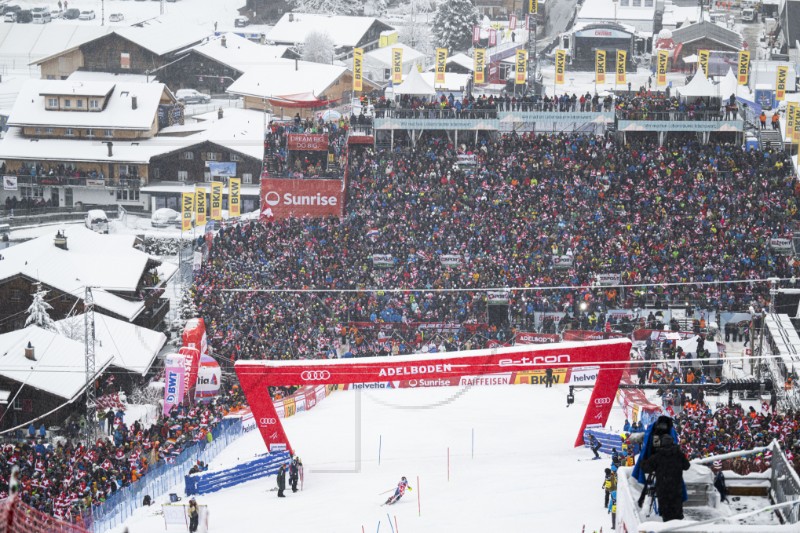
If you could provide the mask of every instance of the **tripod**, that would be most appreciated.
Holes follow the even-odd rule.
[[[656,485],[655,474],[651,473],[647,477],[643,488],[637,502],[639,507],[642,508],[647,497],[649,497],[650,501],[646,516],[648,518],[654,513],[659,514],[656,496]]]

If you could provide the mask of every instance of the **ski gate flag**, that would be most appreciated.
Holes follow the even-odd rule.
[[[574,445],[583,445],[583,431],[588,426],[603,426],[607,422],[626,364],[630,359],[631,340],[625,338],[607,340],[537,345],[527,345],[437,354],[349,359],[276,361],[272,360],[240,360],[235,363],[235,370],[268,451],[287,450],[294,453],[269,393],[270,386],[319,385],[398,382],[419,385],[424,381],[439,385],[461,384],[464,378],[497,378],[493,383],[513,383],[516,375],[543,372],[546,368],[561,369],[599,365],[596,382]]]

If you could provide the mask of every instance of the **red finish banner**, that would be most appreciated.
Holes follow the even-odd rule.
[[[328,151],[328,134],[287,134],[287,144],[288,150],[317,151]]]
[[[183,347],[178,352],[185,356],[185,394],[192,402],[194,399],[194,392],[197,380],[200,364],[201,357],[207,354],[207,338],[205,325],[203,318],[194,318],[187,321],[182,336]]]
[[[310,217],[343,216],[344,184],[343,180],[295,179],[282,179],[262,178],[260,186],[261,210],[261,219],[275,218],[280,219],[292,217]]]
[[[543,344],[556,343],[561,341],[561,336],[557,334],[551,334],[531,332],[517,332],[515,339],[516,344]]]
[[[280,361],[236,361],[235,369],[244,393],[255,417],[256,424],[269,451],[287,449],[292,449],[269,393],[269,386],[375,383],[401,380],[425,380],[433,385],[461,383],[461,378],[505,374],[554,368],[571,368],[577,366],[600,365],[595,385],[574,446],[583,445],[583,431],[587,425],[606,425],[623,372],[630,359],[631,341],[625,338],[592,342],[566,343],[537,346],[519,346],[438,354],[350,359]]]
[[[562,335],[565,341],[584,341],[621,338],[626,336],[620,333],[585,330],[565,330]]]

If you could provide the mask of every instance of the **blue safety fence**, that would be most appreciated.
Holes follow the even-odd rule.
[[[141,506],[145,495],[149,495],[154,500],[166,494],[182,483],[187,472],[197,461],[210,462],[234,440],[242,434],[242,424],[240,419],[223,419],[220,424],[211,430],[213,438],[212,442],[202,441],[191,444],[172,460],[168,463],[160,461],[158,465],[149,469],[141,479],[111,495],[103,504],[92,507],[93,533],[103,533],[123,523]]]
[[[255,479],[277,474],[280,465],[289,463],[291,459],[288,452],[282,452],[271,454],[266,454],[254,460],[240,464],[228,469],[212,472],[203,472],[185,476],[185,494],[190,495],[201,495],[237,485]]]
[[[622,446],[622,439],[620,434],[601,429],[586,429],[584,432],[584,446],[589,449],[589,436],[594,435],[601,444],[600,453],[611,454],[613,447],[620,453]]]

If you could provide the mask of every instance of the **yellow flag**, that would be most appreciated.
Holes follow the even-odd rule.
[[[445,84],[445,79],[446,65],[448,52],[446,48],[437,48],[436,53],[436,61],[435,80],[435,84]]]
[[[606,54],[605,50],[596,50],[595,66],[596,74],[596,83],[601,84],[605,84],[606,66]]]
[[[190,192],[184,192],[182,195],[182,223],[181,225],[182,231],[187,231],[192,229],[192,218],[194,210],[194,206],[195,194]]]
[[[538,0],[529,0],[529,13],[532,14],[537,14],[538,12]]]
[[[222,218],[223,183],[219,182],[211,182],[211,193],[210,216],[211,220],[221,220]]]
[[[793,102],[788,102],[787,105],[786,112],[785,129],[784,136],[785,140],[789,141],[793,141],[794,131],[794,125],[795,111],[797,104]]]
[[[485,83],[485,56],[486,50],[482,48],[475,48],[474,51],[474,82],[477,84],[481,84]]]
[[[669,54],[669,50],[658,50],[657,57],[657,78],[656,83],[657,87],[664,86],[667,84],[667,74]]]
[[[353,91],[363,91],[363,48],[353,48]]]
[[[626,84],[626,60],[627,52],[624,50],[617,50],[616,71],[616,84]]]
[[[738,75],[737,77],[739,85],[746,85],[749,77],[750,55],[750,51],[739,51],[738,71]]]
[[[238,178],[229,178],[229,217],[239,217],[241,214],[240,194],[241,196],[241,180]]]
[[[196,189],[195,192],[196,220],[196,225],[200,226],[204,226],[206,224],[207,210],[206,193],[206,189],[201,187]]]
[[[556,51],[555,75],[556,77],[555,82],[558,86],[564,84],[565,75],[566,57],[566,50],[562,49]]]
[[[527,71],[527,51],[520,49],[518,49],[516,53],[516,67],[515,84],[520,85],[526,83]]]
[[[800,105],[795,105],[794,114],[794,123],[793,128],[794,126],[793,142],[799,144],[800,144]]]
[[[785,99],[786,84],[788,73],[788,66],[785,65],[777,67],[776,78],[776,100],[781,101]]]
[[[707,78],[709,74],[708,66],[709,68],[710,50],[698,50],[698,61],[699,65],[703,72]]]
[[[392,48],[391,52],[392,62],[392,84],[398,84],[402,83],[402,79],[403,73],[402,66],[403,48]]]

